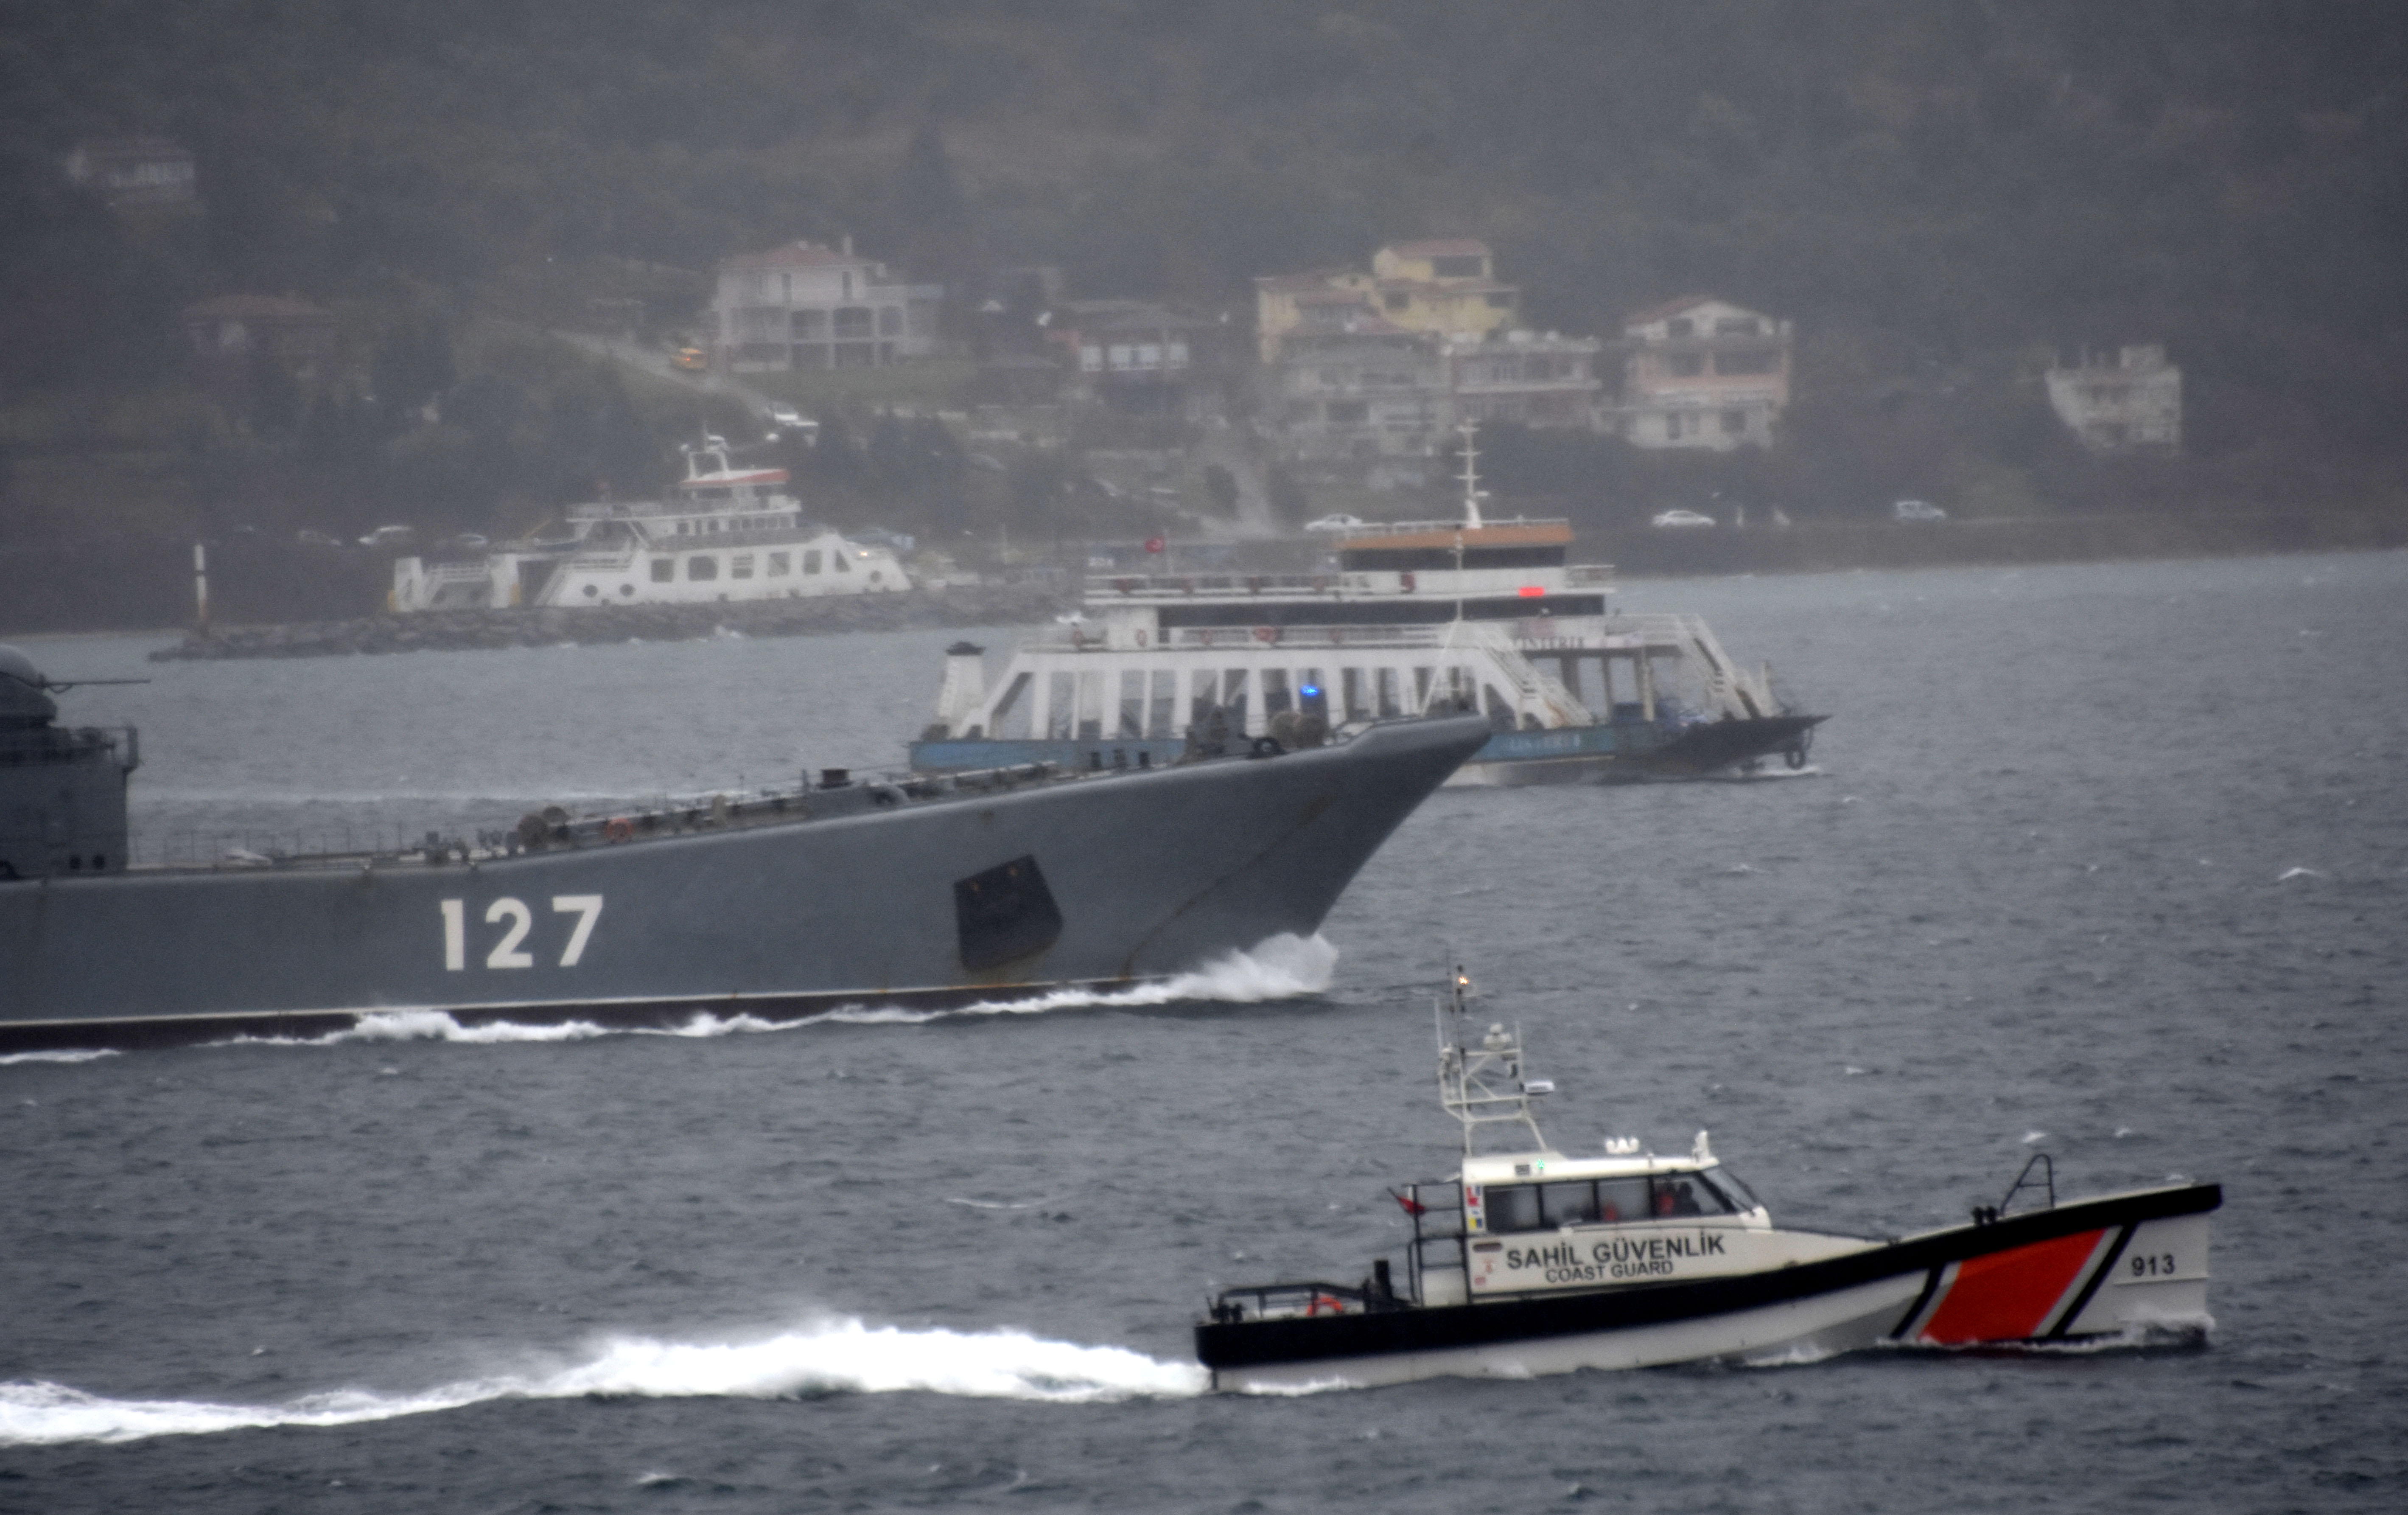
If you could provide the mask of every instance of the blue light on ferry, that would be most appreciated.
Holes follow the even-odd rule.
[[[1303,698],[1310,699],[1318,698],[1322,692],[1318,685],[1308,684],[1300,686],[1300,693]]]

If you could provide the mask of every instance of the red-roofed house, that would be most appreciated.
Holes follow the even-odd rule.
[[[1791,325],[1710,296],[1686,296],[1630,313],[1625,324],[1625,372],[1622,399],[1615,412],[1620,433],[1636,447],[1729,450],[1743,446],[1770,446],[1775,421],[1789,400]]]
[[[849,236],[838,250],[802,241],[723,261],[711,307],[713,361],[725,371],[752,371],[878,367],[931,356],[939,351],[938,316],[944,287],[909,283],[878,262],[853,254]]]

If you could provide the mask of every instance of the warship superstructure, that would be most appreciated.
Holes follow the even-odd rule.
[[[1370,853],[1488,734],[1476,717],[1396,721],[1308,751],[1255,743],[1228,757],[1084,772],[1035,764],[933,777],[822,772],[812,783],[662,809],[580,816],[553,809],[469,839],[431,834],[407,850],[291,856],[233,853],[205,867],[128,866],[124,788],[136,758],[135,732],[60,728],[52,685],[16,651],[0,649],[0,1046],[20,1048],[322,1033],[383,1010],[435,1009],[469,1022],[680,1024],[699,1013],[781,1017],[848,1003],[942,1003],[1012,998],[1068,985],[1108,987],[1171,974],[1283,934],[1311,934]]]

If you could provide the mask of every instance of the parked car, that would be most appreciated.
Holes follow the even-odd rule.
[[[1305,524],[1303,529],[1312,532],[1344,532],[1358,529],[1364,526],[1364,521],[1354,515],[1340,512],[1326,515]]]
[[[1948,519],[1944,510],[1919,499],[1901,499],[1895,502],[1893,509],[1893,519],[1902,522],[1940,522]]]
[[[708,370],[709,366],[709,355],[706,350],[697,346],[685,346],[678,349],[673,353],[671,360],[674,368],[681,371],[696,372]]]
[[[481,553],[489,547],[489,539],[482,534],[472,532],[462,532],[446,539],[437,544],[437,551],[460,554]]]
[[[1713,518],[1700,512],[1684,509],[1672,509],[1658,513],[1652,518],[1652,526],[1658,528],[1680,528],[1713,527],[1716,524]]]
[[[415,538],[414,528],[405,525],[387,525],[375,528],[372,532],[358,539],[359,544],[372,549],[407,547],[414,543]]]

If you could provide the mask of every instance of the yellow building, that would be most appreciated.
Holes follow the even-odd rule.
[[[1495,281],[1492,252],[1485,243],[1469,238],[1391,243],[1377,250],[1369,272],[1353,268],[1257,278],[1257,333],[1260,360],[1267,365],[1278,362],[1283,341],[1291,331],[1352,330],[1369,317],[1409,331],[1436,333],[1446,339],[1480,339],[1513,325],[1519,313],[1519,287]]]

